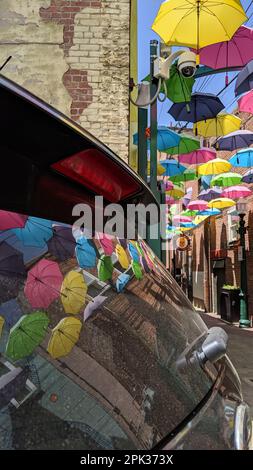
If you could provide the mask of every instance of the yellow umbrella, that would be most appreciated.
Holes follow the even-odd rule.
[[[130,263],[129,259],[128,258],[127,254],[123,247],[119,244],[117,244],[115,250],[116,256],[117,254],[118,261],[123,269],[127,269],[129,267]]]
[[[176,185],[174,185],[173,189],[166,191],[166,195],[168,195],[173,198],[176,199],[178,199],[184,196],[185,192],[184,191],[180,186]]]
[[[1,315],[0,318],[0,339],[2,334],[2,333],[5,321],[3,317]]]
[[[218,158],[216,158],[198,167],[198,174],[201,175],[215,175],[223,173],[229,172],[232,166],[230,162],[226,160]]]
[[[157,174],[158,176],[162,176],[166,171],[166,170],[159,162],[157,165]],[[150,174],[150,161],[148,161],[148,165],[147,170],[149,176]]]
[[[208,119],[204,121],[199,121],[194,124],[194,130],[196,135],[198,134],[204,137],[217,137],[226,135],[232,132],[239,131],[241,124],[241,119],[234,115],[230,114],[219,114],[214,118]]]
[[[62,357],[68,355],[71,351],[73,347],[77,342],[79,338],[82,326],[82,322],[78,318],[72,317],[68,317],[61,320],[52,331],[52,334],[48,344],[47,351],[53,358],[57,358]]]
[[[202,47],[231,39],[237,29],[248,19],[239,0],[181,0],[168,0],[163,2],[153,23],[152,28],[162,39],[165,43],[173,45],[182,45],[196,48],[198,50]]]
[[[85,304],[85,299],[87,292],[87,285],[82,274],[76,271],[70,271],[65,277],[62,284],[61,289],[61,298],[64,309],[66,313],[73,314],[78,314],[80,310]]]
[[[211,200],[208,204],[208,207],[212,209],[223,209],[231,207],[235,205],[235,201],[231,199],[227,198],[219,198]]]
[[[195,217],[193,221],[193,222],[195,225],[199,225],[201,223],[210,216],[205,215],[207,216],[202,215],[204,216],[199,215]]]

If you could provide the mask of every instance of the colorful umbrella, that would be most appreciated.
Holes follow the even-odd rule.
[[[55,359],[66,356],[71,352],[74,346],[77,342],[79,338],[82,326],[82,322],[78,318],[72,317],[63,318],[53,329],[51,337],[48,344],[47,350],[50,355]]]
[[[174,183],[173,185],[172,181],[168,180],[166,182],[165,180],[164,186],[164,190],[167,191],[172,190],[174,187]]]
[[[5,320],[1,315],[0,318],[0,339],[2,334],[3,331]]]
[[[239,99],[238,104],[238,108],[239,112],[245,112],[251,114],[253,114],[253,90],[251,90]]]
[[[42,259],[31,269],[29,270],[26,283],[25,285],[24,292],[30,304],[34,308],[48,308],[53,301],[59,297],[60,293],[61,286],[63,281],[63,277],[58,265],[56,262]]]
[[[223,190],[222,196],[226,198],[235,199],[245,198],[250,196],[251,194],[252,196],[252,192],[248,187],[240,186],[231,186]]]
[[[174,225],[181,225],[181,223],[191,223],[192,221],[192,219],[190,217],[181,215],[176,215],[173,217],[173,221]]]
[[[203,2],[183,0],[172,0],[170,1],[164,1],[161,5],[152,27],[152,28],[162,39],[167,44],[194,47],[198,50],[210,44],[228,40],[232,37],[237,30],[247,19],[243,9],[240,3],[232,0],[219,1],[207,0]]]
[[[210,160],[210,161],[198,167],[198,173],[201,175],[214,175],[227,172],[231,169],[232,166],[230,162],[226,160],[218,158],[213,159],[215,160]]]
[[[80,310],[84,305],[87,292],[87,285],[81,273],[76,271],[71,270],[65,277],[62,284],[61,289],[61,299],[65,312],[71,314],[79,314]]]
[[[188,208],[190,210],[194,210],[198,211],[205,210],[207,207],[207,202],[204,200],[194,200],[189,203]]]
[[[193,137],[189,137],[189,136],[182,133],[177,135],[181,136],[180,137],[180,140],[178,145],[167,149],[163,151],[171,155],[178,155],[182,153],[187,153],[196,150],[200,148],[200,143],[199,139]]]
[[[191,169],[186,169],[183,173],[173,176],[170,177],[171,181],[174,183],[178,183],[182,182],[191,181],[198,179],[198,177],[195,170]]]
[[[133,242],[129,242],[128,245],[128,250],[130,254],[130,255],[133,260],[138,262],[140,258],[140,254],[135,245]]]
[[[116,288],[118,293],[124,292],[123,291],[124,289],[130,280],[131,279],[130,275],[123,273],[121,274],[120,274],[116,281]]]
[[[187,208],[187,209],[182,212],[181,215],[182,216],[190,217],[194,217],[197,213],[197,211],[196,210],[192,210]]]
[[[28,218],[28,216],[23,215],[12,212],[1,210],[0,211],[0,230],[7,230],[15,228],[23,228]]]
[[[107,297],[102,295],[98,295],[95,297],[89,302],[84,311],[83,318],[84,322],[85,321],[104,303],[107,298]]]
[[[97,267],[99,280],[104,282],[108,281],[112,278],[113,270],[113,266],[112,262],[111,257],[106,255],[102,255],[98,262],[98,266]]]
[[[213,176],[211,175],[205,175],[207,176],[202,176],[201,179],[201,185],[204,189],[208,189],[210,187],[210,183]]]
[[[0,242],[0,274],[4,276],[11,277],[16,277],[20,275],[24,275],[26,273],[22,254],[17,250],[11,246],[7,243],[3,241],[4,242]]]
[[[11,329],[19,320],[23,315],[23,313],[16,299],[12,299],[0,305],[0,313],[1,317],[3,317],[5,321],[5,326],[9,329]]]
[[[199,194],[198,198],[204,200],[208,202],[213,199],[220,197],[222,193],[222,189],[219,188],[214,186],[213,188],[210,188],[206,190],[202,190]]]
[[[82,237],[77,240],[77,244],[75,250],[77,260],[80,267],[80,268],[84,269],[88,268],[92,268],[96,266],[96,251],[92,243],[92,241],[84,237]]]
[[[180,135],[166,127],[167,126],[158,126],[157,133],[157,148],[159,151],[163,151],[168,148],[177,146],[179,144],[180,140]],[[133,137],[133,143],[134,145],[138,145],[138,133],[135,133]],[[146,133],[148,140],[148,147],[150,147],[150,131],[148,128]]]
[[[237,167],[252,167],[253,165],[253,149],[249,148],[245,149],[240,150],[229,159],[229,163],[230,162],[232,166]]]
[[[174,188],[172,190],[166,191],[166,195],[171,197],[175,199],[179,199],[184,196],[184,191],[181,186],[175,185],[174,184]]]
[[[24,228],[11,229],[22,242],[26,246],[30,246],[41,247],[45,246],[48,240],[53,236],[52,225],[52,221],[34,217],[29,217],[26,222]]]
[[[193,222],[195,225],[196,226],[200,224],[208,218],[208,215],[197,215],[193,221]]]
[[[187,168],[182,165],[180,165],[180,164],[177,160],[173,159],[168,159],[164,160],[161,160],[160,163],[163,167],[165,170],[164,176],[169,176],[169,177],[177,175],[183,173],[186,169]]]
[[[235,96],[237,96],[246,92],[250,91],[253,87],[253,60],[251,60],[239,73],[236,80],[235,89]]]
[[[119,244],[117,244],[115,250],[116,255],[118,259],[118,261],[123,269],[128,269],[130,262],[128,258],[127,254],[124,248]]]
[[[192,187],[188,187],[186,193],[183,198],[182,203],[185,208],[187,208],[190,201],[192,197],[192,193],[193,191]]]
[[[169,77],[166,81],[167,98],[173,102],[189,102],[191,99],[192,89],[195,82],[194,77],[185,77],[179,73],[177,65],[174,63],[170,68]],[[142,80],[143,82],[148,81],[150,82],[150,74]],[[165,93],[165,89],[163,85],[161,87],[161,93]]]
[[[212,187],[215,186],[223,187],[226,186],[231,186],[239,184],[241,182],[242,176],[237,173],[230,172],[228,173],[224,173],[220,175],[213,177],[210,183]]]
[[[26,315],[22,316],[18,322],[13,327],[10,331],[8,342],[6,348],[6,355],[10,360],[16,361],[25,357],[31,355],[35,348],[42,342],[46,335],[47,329],[49,323],[49,319],[44,312],[37,311]]]
[[[225,198],[218,198],[213,200],[208,203],[208,207],[212,209],[223,209],[231,207],[235,205],[235,201],[231,200],[233,199]]]
[[[253,183],[253,169],[251,169],[247,171],[243,176],[241,182],[243,182],[249,184]]]
[[[184,222],[181,224],[181,228],[190,229],[192,229],[196,227],[196,226],[192,221],[190,222]]]
[[[203,164],[211,160],[215,159],[216,155],[216,151],[209,148],[204,147],[189,153],[179,155],[178,160],[182,163],[192,165],[198,165]]]
[[[220,138],[216,141],[215,145],[218,150],[225,150],[232,151],[241,148],[247,147],[253,144],[253,132],[246,130],[240,130],[230,133],[225,136]]]
[[[179,201],[173,198],[174,197],[166,196],[165,199],[165,203],[169,205],[170,205],[174,204],[178,202]]]
[[[160,176],[164,175],[165,174],[165,170],[163,166],[159,163],[157,165],[157,175]],[[150,175],[151,165],[149,160],[147,163],[147,173],[149,177]]]
[[[235,115],[229,114],[221,114],[214,118],[200,121],[194,124],[194,132],[204,137],[216,137],[223,136],[235,131],[239,130],[241,125],[241,119]]]
[[[111,256],[114,251],[113,237],[110,236],[102,233],[98,233],[99,241],[103,249],[105,254]]]
[[[174,103],[171,107],[168,112],[177,121],[182,121],[196,123],[196,122],[216,117],[218,113],[224,109],[224,105],[221,101],[216,95],[197,92],[199,93],[193,93],[191,99],[190,103]]]
[[[141,267],[140,263],[134,260],[133,260],[131,265],[133,273],[137,280],[141,280],[143,276]]]
[[[205,209],[207,210],[199,211],[198,214],[200,216],[216,216],[220,214],[221,212],[221,210],[217,209]]]
[[[47,242],[48,247],[48,251],[60,261],[64,261],[71,258],[75,256],[75,248],[76,244],[75,239],[73,236],[71,227],[61,226],[54,226],[52,230],[53,230],[53,235],[51,239]]]

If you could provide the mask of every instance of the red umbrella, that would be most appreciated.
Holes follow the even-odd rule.
[[[58,265],[56,262],[42,259],[29,271],[25,287],[24,292],[32,307],[35,308],[47,308],[54,300],[60,296],[60,291],[63,280],[63,277]]]
[[[28,218],[27,216],[8,211],[0,210],[0,230],[8,230],[14,228],[23,228]]]

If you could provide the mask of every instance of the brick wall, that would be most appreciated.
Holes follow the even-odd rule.
[[[77,121],[127,161],[128,158],[129,124],[129,108],[128,95],[130,52],[130,0],[0,0],[0,20],[2,24],[0,31],[0,60],[2,63],[9,54],[12,58],[3,73]]]

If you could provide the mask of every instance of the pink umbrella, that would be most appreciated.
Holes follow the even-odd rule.
[[[189,203],[187,209],[192,210],[202,211],[206,209],[207,207],[207,202],[203,200],[194,200]]]
[[[105,254],[111,256],[114,251],[114,245],[112,241],[113,239],[114,238],[110,236],[102,233],[98,233],[100,243],[103,249]]]
[[[8,211],[0,210],[0,230],[6,230],[14,228],[23,228],[28,218],[27,216]]]
[[[184,163],[192,165],[196,165],[208,162],[216,157],[216,151],[212,149],[205,147],[196,150],[186,154],[182,154],[178,156],[180,163]]]
[[[24,292],[29,302],[33,308],[47,308],[54,300],[60,296],[60,291],[63,280],[63,277],[58,265],[56,262],[42,259],[28,272],[27,280],[25,285]]]
[[[165,200],[166,204],[171,205],[177,202],[173,197],[167,196],[166,196]]]
[[[174,185],[172,181],[167,180],[165,183],[165,191],[169,191],[173,189],[174,187]]]
[[[244,26],[241,26],[230,40],[214,44],[204,47],[199,51],[201,64],[209,67],[213,69],[219,69],[233,67],[243,67],[250,61],[253,59],[253,29]],[[226,73],[226,84],[228,84],[228,76]],[[196,50],[192,49],[194,52],[198,52]]]
[[[192,218],[187,216],[184,216],[176,215],[172,218],[173,220],[173,224],[190,223],[192,222]]]
[[[238,107],[240,112],[244,112],[248,113],[253,114],[253,90],[251,90],[238,100]]]
[[[232,187],[228,187],[222,191],[222,196],[230,199],[238,199],[248,197],[251,195],[252,195],[252,191],[247,187],[243,186],[230,186]]]

